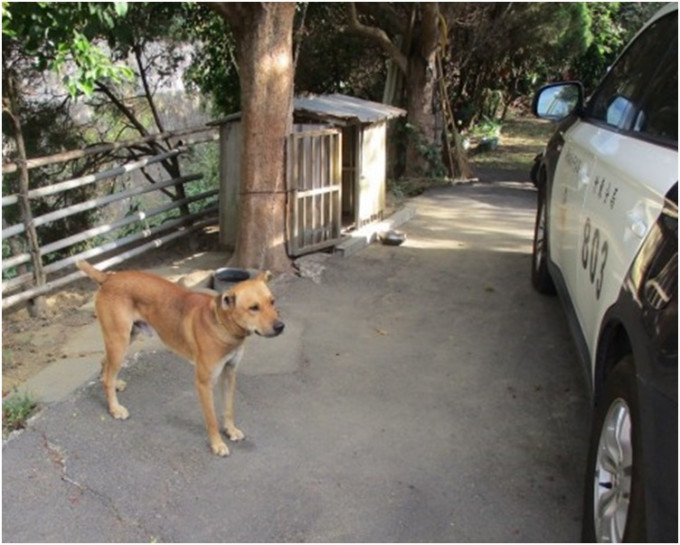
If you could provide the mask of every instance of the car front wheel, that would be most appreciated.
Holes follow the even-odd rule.
[[[635,373],[632,357],[627,356],[615,368],[606,380],[602,396],[595,409],[590,444],[584,496],[583,542],[636,542],[645,541],[645,518],[641,445],[638,402]]]
[[[546,213],[547,207],[546,199],[543,190],[539,190],[538,197],[538,202],[534,235],[532,261],[532,270],[531,279],[533,287],[540,293],[547,294],[555,294],[555,287],[547,267],[548,253],[548,237]]]

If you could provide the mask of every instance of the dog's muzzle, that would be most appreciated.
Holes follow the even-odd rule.
[[[266,337],[274,337],[280,335],[283,331],[285,327],[284,323],[278,320],[276,320],[272,325],[271,330],[265,333],[263,333],[256,331],[257,334]]]
[[[282,333],[285,327],[284,323],[278,320],[272,326],[274,332],[274,336],[277,336]]]

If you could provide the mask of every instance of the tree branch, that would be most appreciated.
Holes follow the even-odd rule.
[[[235,34],[240,34],[245,21],[249,21],[248,14],[255,8],[254,3],[247,4],[239,2],[201,2],[201,4],[209,8],[222,17],[222,19],[228,22]]]
[[[150,107],[151,111],[159,132],[165,132],[165,130],[154,102],[152,94],[150,89],[141,57],[141,53],[139,44],[135,42],[133,49],[136,61],[139,68],[140,76],[144,90],[146,100]]]
[[[120,100],[114,94],[106,85],[99,81],[96,82],[97,90],[101,92],[108,97],[108,98],[129,121],[142,136],[149,136],[147,129],[139,122],[132,111]]]
[[[408,16],[402,16],[393,8],[391,4],[380,2],[362,2],[354,5],[359,12],[371,16],[374,20],[379,21],[382,28],[386,28],[394,35],[406,35],[409,31],[409,24],[410,20]],[[413,6],[408,10],[410,13]]]
[[[368,39],[372,41],[382,48],[397,65],[404,75],[406,75],[408,63],[407,58],[401,50],[392,42],[387,34],[381,28],[364,25],[359,21],[355,4],[351,1],[348,5],[348,15],[349,23],[347,29],[354,34]]]

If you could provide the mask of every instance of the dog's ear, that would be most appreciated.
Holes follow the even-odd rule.
[[[234,308],[235,306],[236,295],[229,291],[224,293],[219,296],[220,298],[220,305],[222,309]]]
[[[270,281],[272,277],[272,273],[268,270],[260,272],[255,279],[266,283]]]

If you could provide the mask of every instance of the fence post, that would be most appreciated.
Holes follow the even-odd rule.
[[[16,162],[19,167],[19,203],[33,266],[34,283],[36,287],[44,285],[46,280],[42,265],[39,242],[36,229],[34,224],[28,195],[29,187],[29,174],[25,146],[21,124],[18,115],[14,74],[10,74],[8,78],[8,92],[10,107],[4,109],[12,120],[15,130],[15,138],[17,146],[18,158]],[[44,297],[39,296],[29,302],[28,311],[34,317],[44,315],[45,305]]]

